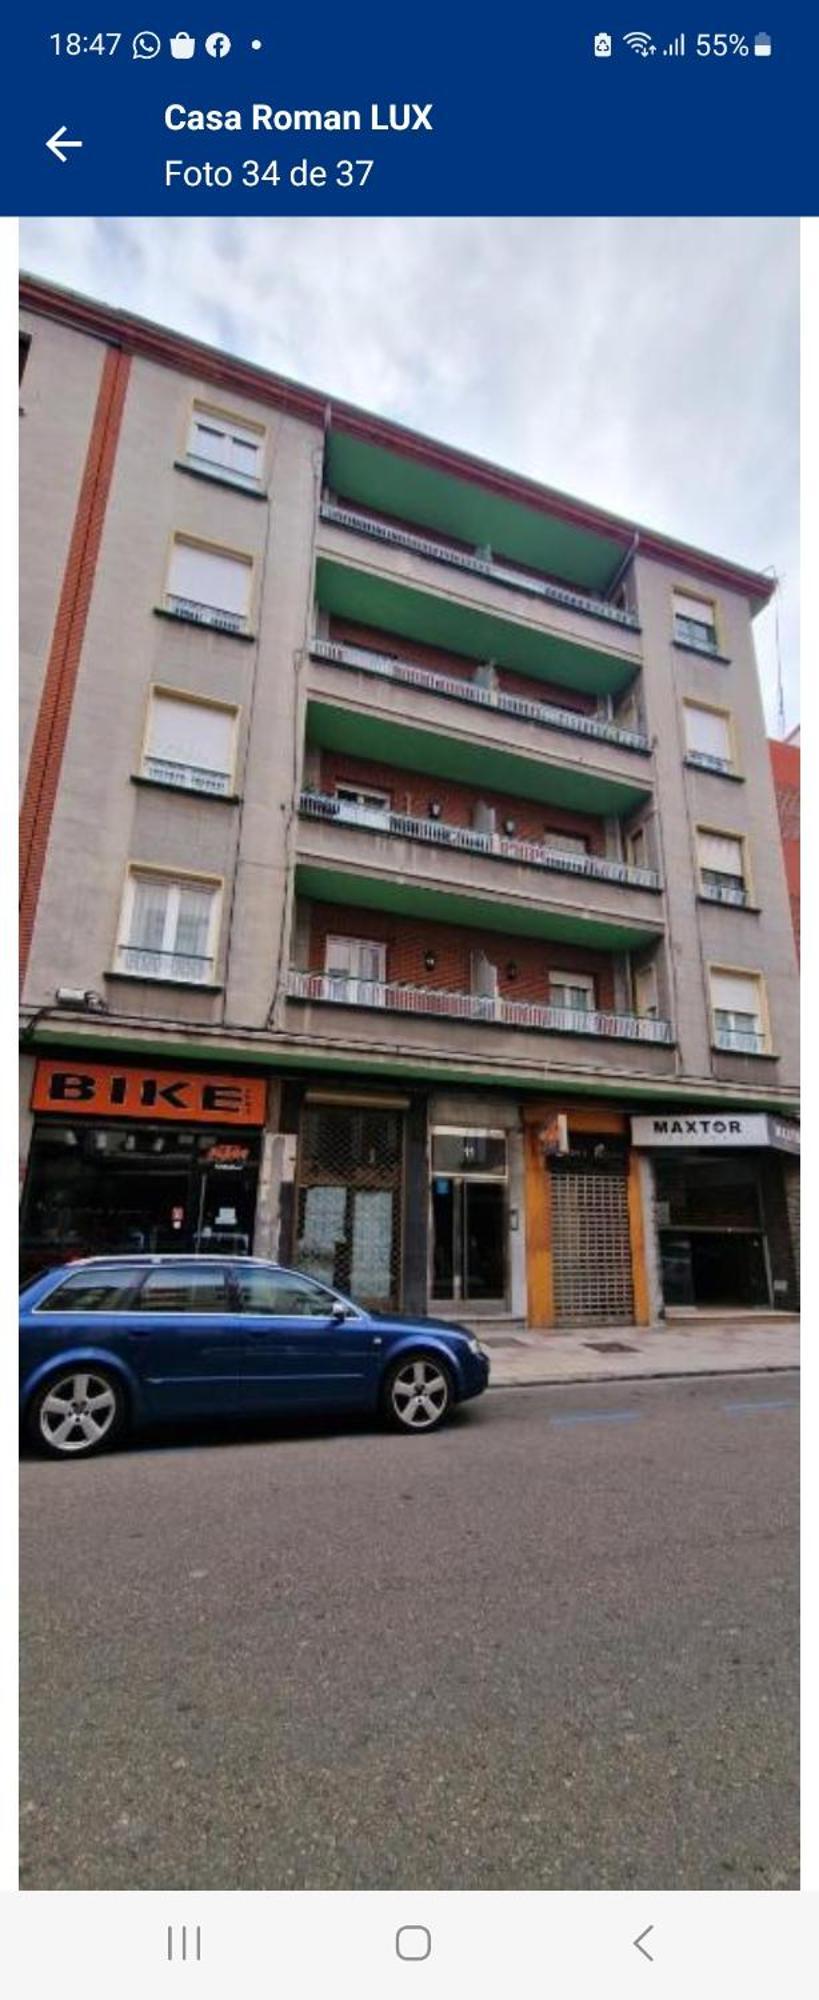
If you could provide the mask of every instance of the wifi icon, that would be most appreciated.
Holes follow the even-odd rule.
[[[638,55],[644,58],[652,56],[656,53],[656,47],[652,40],[651,35],[643,31],[633,31],[623,35],[623,42]]]

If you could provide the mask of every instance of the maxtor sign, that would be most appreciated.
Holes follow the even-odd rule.
[[[797,1154],[800,1149],[799,1126],[785,1118],[763,1113],[743,1114],[723,1112],[711,1115],[697,1112],[678,1113],[634,1117],[631,1121],[632,1142],[635,1147],[657,1149],[748,1148],[771,1148]]]

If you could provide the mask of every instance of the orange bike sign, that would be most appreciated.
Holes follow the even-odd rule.
[[[262,1125],[265,1119],[266,1087],[263,1079],[221,1073],[207,1074],[128,1067],[124,1065],[72,1064],[65,1061],[37,1061],[30,1108],[75,1117],[116,1117],[227,1125]]]

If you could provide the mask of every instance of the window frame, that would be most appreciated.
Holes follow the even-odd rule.
[[[706,966],[707,990],[711,1044],[716,1053],[729,1055],[774,1057],[774,1053],[766,979],[763,971],[758,968],[709,961]],[[717,1041],[716,1011],[729,1011],[716,1008],[713,993],[714,975],[745,979],[755,981],[759,1002],[757,1013],[759,1032],[764,1047],[754,1051],[729,1049]]]
[[[266,467],[268,430],[264,424],[195,397],[188,410],[182,457],[184,464],[203,476],[225,481],[241,490],[256,494],[264,490]],[[193,447],[196,424],[205,419],[205,425],[229,438],[233,429],[238,437],[244,433],[249,441],[257,440],[258,468],[254,474],[243,473],[239,467],[197,453]]]
[[[738,747],[733,712],[727,707],[705,701],[693,696],[684,695],[682,699],[685,756],[694,768],[714,775],[736,777],[741,776],[738,755]],[[699,761],[702,754],[690,747],[686,723],[686,712],[692,710],[717,716],[725,722],[730,753],[730,762],[720,769],[718,765]]]
[[[203,797],[230,797],[236,793],[238,756],[239,726],[242,712],[239,705],[163,683],[150,683],[143,725],[143,734],[139,765],[139,774],[145,783],[160,785],[164,783],[174,790]],[[151,754],[150,745],[152,716],[156,697],[185,704],[190,707],[217,710],[232,719],[231,761],[229,771],[217,775],[225,775],[227,779],[225,790],[217,792],[205,787],[191,784],[174,784],[174,780],[155,777],[146,769]],[[179,768],[204,769],[209,767],[191,764]]]
[[[114,956],[114,976],[152,981],[156,980],[194,990],[204,990],[215,983],[220,937],[224,878],[182,869],[176,870],[155,864],[133,860],[128,862],[120,909]],[[187,979],[161,970],[154,972],[135,971],[120,961],[123,951],[150,951],[152,947],[142,946],[128,935],[134,910],[136,883],[147,877],[176,888],[195,887],[212,889],[212,896],[207,936],[209,976],[202,979]],[[165,949],[155,954],[160,957],[185,956]]]
[[[166,616],[201,625],[206,629],[220,631],[234,636],[253,637],[257,621],[258,565],[254,551],[217,542],[176,527],[170,534],[166,551],[160,606]],[[171,588],[171,576],[175,550],[180,547],[226,559],[241,565],[248,575],[246,607],[242,613],[233,612],[227,607],[206,605],[201,600],[182,596]],[[198,605],[199,609],[208,615],[197,618],[192,613],[174,608],[174,599],[180,604]],[[222,622],[236,619],[237,623]]]
[[[753,883],[751,873],[748,837],[744,832],[716,825],[697,822],[695,826],[695,845],[697,868],[698,894],[703,900],[718,904],[723,900],[718,896],[709,895],[709,885],[704,881],[700,842],[701,836],[730,840],[739,846],[742,868],[742,887],[745,902],[732,904],[727,898],[721,907],[750,908],[754,905]],[[733,885],[733,877],[725,880]],[[717,869],[711,873],[720,873]]]
[[[720,603],[717,597],[689,585],[676,583],[671,586],[672,635],[674,643],[702,657],[720,659],[725,657],[723,643]],[[675,599],[687,599],[698,605],[710,606],[713,614],[713,627],[714,643],[713,647],[701,645],[695,640],[680,635],[677,629],[677,617],[686,615],[678,612]],[[688,622],[694,624],[703,622],[692,618]]]
[[[549,1005],[562,1007],[562,1011],[577,1013],[597,1013],[597,992],[595,975],[583,972],[575,972],[558,969],[550,970],[547,975],[549,990]],[[586,1008],[580,1009],[564,1005],[553,997],[554,986],[565,988],[572,984],[578,991],[586,991],[590,997],[590,1005]]]

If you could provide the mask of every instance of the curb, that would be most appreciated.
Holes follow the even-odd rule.
[[[735,1369],[699,1368],[678,1372],[671,1370],[648,1370],[627,1374],[601,1373],[590,1376],[549,1376],[503,1381],[490,1379],[488,1389],[525,1389],[539,1387],[582,1386],[589,1387],[599,1383],[617,1383],[625,1386],[631,1382],[664,1380],[678,1382],[707,1378],[712,1379],[800,1372],[799,1362],[789,1363],[759,1364]]]

